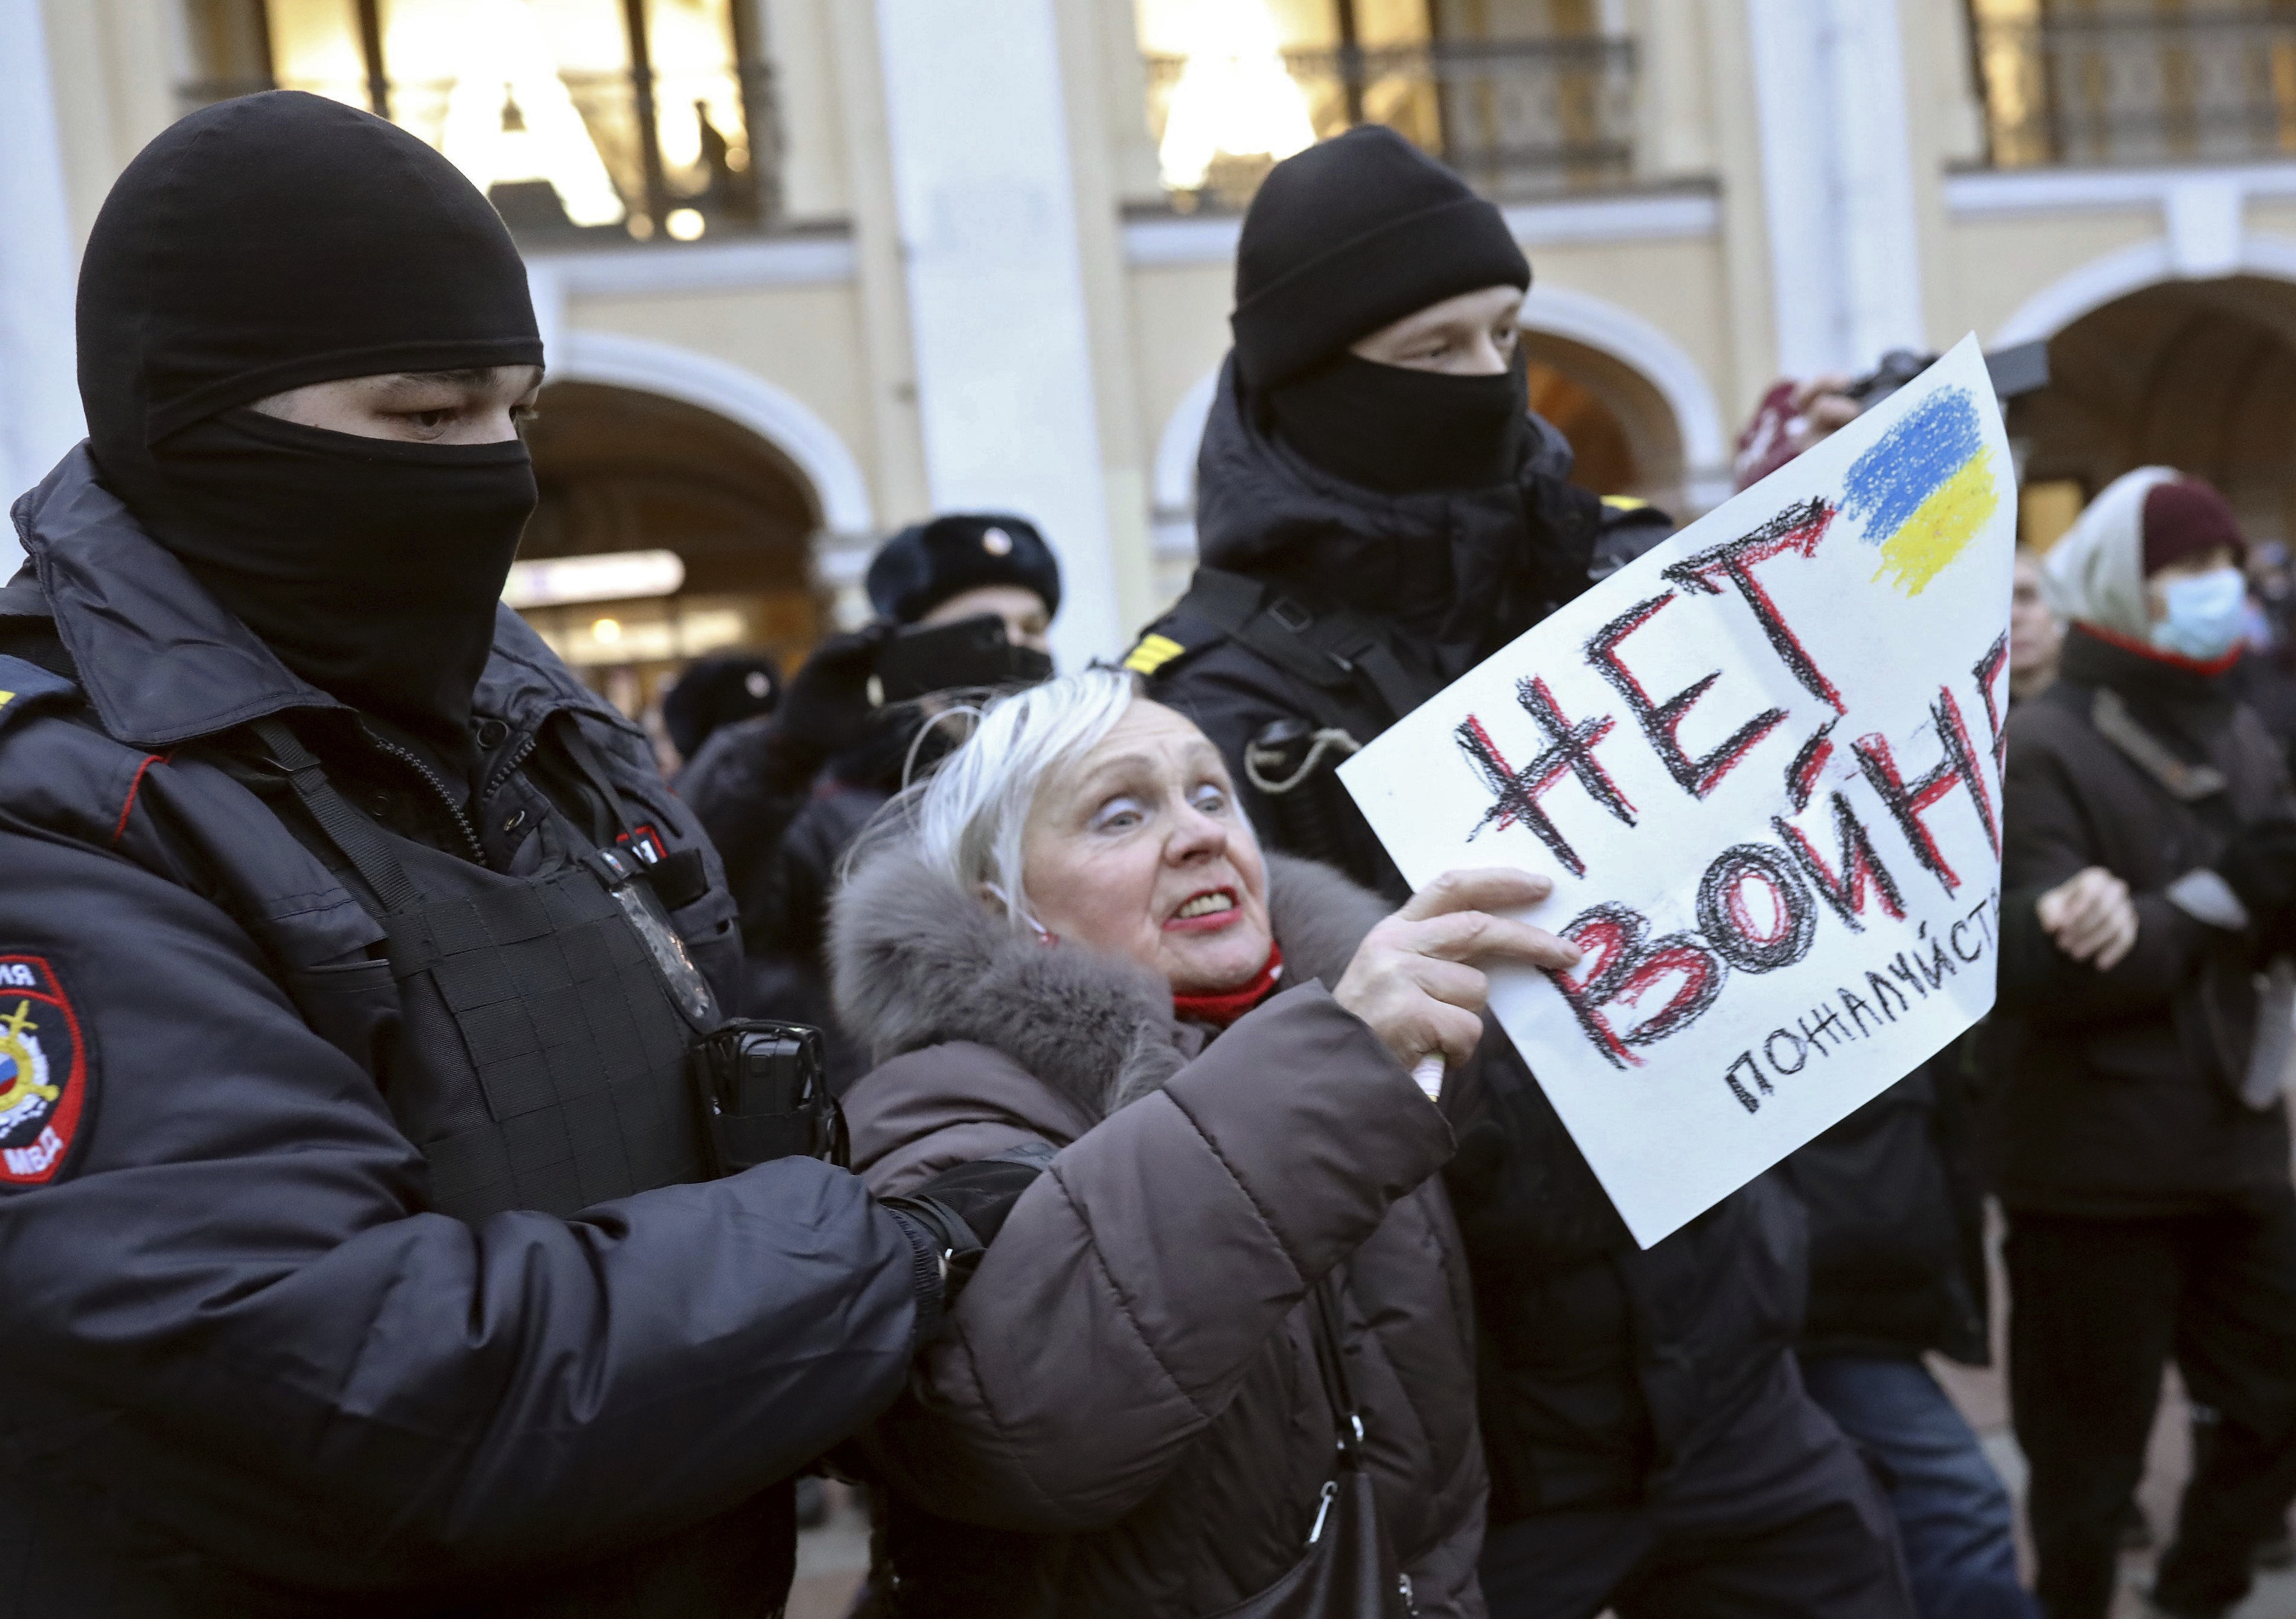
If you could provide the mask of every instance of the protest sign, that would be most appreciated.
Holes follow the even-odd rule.
[[[1510,865],[1551,875],[1555,892],[1525,916],[1579,943],[1585,959],[1564,974],[1505,968],[1494,975],[1492,1005],[1639,1243],[1653,1244],[1899,1079],[1988,1010],[1995,996],[2009,598],[2016,505],[2011,452],[1974,338],[1855,422],[1570,604],[1398,723],[1343,766],[1341,776],[1407,880],[1420,886],[1448,868]]]

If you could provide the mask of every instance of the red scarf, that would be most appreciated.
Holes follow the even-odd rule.
[[[2246,643],[2239,643],[2215,660],[2202,662],[2155,645],[2146,640],[2124,635],[2087,620],[2074,620],[2074,627],[2095,638],[2134,654],[2200,677],[2213,678],[2227,673],[2240,660]]]
[[[1267,963],[1255,977],[1234,990],[1205,994],[1174,994],[1173,1000],[1175,1014],[1183,1019],[1208,1023],[1223,1031],[1272,994],[1279,979],[1283,960],[1279,946],[1272,944]]]

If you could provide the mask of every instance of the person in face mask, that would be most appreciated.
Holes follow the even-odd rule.
[[[498,599],[536,486],[517,426],[544,358],[519,257],[486,199],[414,135],[328,100],[280,91],[209,107],[163,132],[119,177],[86,245],[77,323],[89,439],[13,507],[29,564],[0,594],[0,1282],[9,1303],[0,1359],[13,1394],[0,1419],[0,1609],[14,1615],[773,1615],[793,1560],[789,1478],[891,1400],[978,1237],[945,1201],[880,1204],[830,1163],[749,1149],[706,1121],[688,1062],[720,1046],[740,965],[733,905],[707,840],[657,776],[644,734],[591,695]]]
[[[1441,686],[1669,531],[1660,514],[1571,487],[1569,444],[1529,410],[1516,322],[1531,271],[1497,210],[1391,130],[1365,126],[1276,164],[1246,214],[1238,251],[1234,349],[1223,368],[1199,461],[1197,527],[1202,563],[1186,596],[1136,642],[1126,663],[1218,745],[1263,843],[1332,864],[1399,904],[1408,892],[1330,770]],[[1788,1192],[1766,1179],[1647,1252],[1637,1247],[1513,1046],[1491,1025],[1478,1076],[1444,1097],[1461,1146],[1447,1176],[1476,1293],[1480,1429],[1492,1483],[1480,1583],[1495,1619],[1585,1619],[1610,1606],[1621,1615],[1885,1615],[1910,1611],[1889,1508],[1863,1463],[1801,1388],[1791,1354],[1804,1278],[1800,1212]]]
[[[2049,602],[2068,622],[2057,683],[2013,709],[2007,730],[1998,1023],[2005,1049],[1988,1126],[1992,1179],[2008,1216],[2011,1394],[2018,1439],[2031,1467],[2028,1508],[2038,1561],[2038,1592],[2053,1619],[2098,1619],[2111,1606],[2124,1508],[2142,1472],[2165,1359],[2176,1357],[2195,1407],[2213,1414],[2152,1598],[2158,1613],[2222,1615],[2249,1590],[2251,1550],[2272,1535],[2296,1488],[2296,1205],[2284,1091],[2296,1001],[2296,802],[2273,738],[2226,684],[2239,651],[2244,544],[2229,506],[2206,484],[2152,466],[2108,485],[2042,563]]]

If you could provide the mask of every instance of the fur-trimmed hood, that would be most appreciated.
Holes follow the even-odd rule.
[[[832,905],[829,954],[836,1009],[845,1028],[879,1063],[931,1045],[965,1040],[998,1050],[1097,1119],[1160,1087],[1202,1047],[1210,1031],[1176,1017],[1168,986],[1148,969],[1063,942],[1045,944],[926,865],[908,842],[898,841],[863,858]],[[1362,939],[1390,908],[1329,867],[1270,852],[1267,854],[1271,928],[1284,957],[1284,986],[1316,980],[1335,988]]]

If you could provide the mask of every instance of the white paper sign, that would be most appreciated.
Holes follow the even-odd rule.
[[[1654,1244],[1905,1075],[1986,1012],[1994,1001],[2007,623],[2016,505],[2011,452],[1973,336],[1893,397],[1555,613],[1410,715],[1342,767],[1341,777],[1414,887],[1451,868],[1509,865],[1551,875],[1556,890],[1526,918],[1575,940],[1586,958],[1567,974],[1507,969],[1494,976],[1493,1006],[1639,1243]]]

